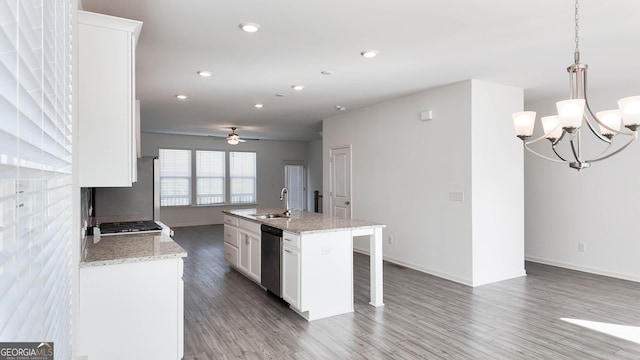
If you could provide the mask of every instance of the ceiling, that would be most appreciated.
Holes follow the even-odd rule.
[[[235,125],[241,137],[280,140],[319,140],[322,119],[445,84],[473,78],[523,88],[527,102],[552,97],[565,98],[568,94],[568,77],[565,68],[573,62],[574,38],[574,0],[326,0],[320,1],[298,0],[81,0],[84,10],[144,21],[136,53],[136,86],[141,105],[142,131],[165,133],[226,136]],[[640,95],[640,21],[640,0],[583,0],[580,4],[580,46],[582,62],[589,64],[589,87],[609,88],[638,85]],[[257,33],[244,33],[238,26],[244,22],[258,23],[262,28]],[[380,52],[376,58],[364,58],[359,54],[368,48]],[[214,74],[207,78],[197,75],[198,70],[209,70]],[[295,91],[290,87],[295,84],[305,85],[304,91]],[[175,99],[176,94],[189,95],[186,100]],[[254,108],[255,103],[265,104],[262,109]],[[320,74],[326,70],[333,71],[332,75]],[[335,106],[345,106],[346,110],[337,110]]]

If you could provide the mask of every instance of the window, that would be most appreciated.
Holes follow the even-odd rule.
[[[229,203],[236,204],[256,203],[256,152],[229,152],[229,161],[225,151],[163,149],[159,149],[160,175],[160,206],[167,206],[212,205]],[[195,152],[195,161],[192,166],[193,152]],[[230,174],[227,182],[227,172]]]
[[[230,203],[256,203],[256,152],[230,152]]]
[[[182,206],[191,204],[191,150],[159,149],[160,173],[160,206]]]
[[[73,218],[80,215],[73,208],[73,194],[80,190],[72,185],[73,126],[72,117],[72,23],[76,14],[71,1],[0,1],[1,22],[0,31],[0,62],[0,342],[43,341],[55,342],[55,359],[72,359],[72,304],[77,297],[72,285],[78,270],[77,261],[70,255],[78,251],[80,228],[72,225]],[[8,353],[1,358],[29,358]]]
[[[225,202],[225,151],[199,151],[196,151],[196,205],[220,204]]]

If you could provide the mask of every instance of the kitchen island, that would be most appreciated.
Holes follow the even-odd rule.
[[[260,283],[260,225],[264,224],[283,230],[282,271],[282,298],[289,303],[292,309],[308,320],[314,320],[353,311],[353,238],[357,236],[368,236],[370,245],[370,305],[383,306],[382,253],[382,224],[354,219],[343,219],[323,214],[300,211],[293,211],[290,217],[263,218],[265,214],[281,214],[284,209],[242,209],[238,210],[223,211],[225,224],[225,257],[230,264],[251,279]]]
[[[188,254],[164,230],[160,232],[86,236],[82,242],[82,255],[79,272],[79,288],[80,292],[79,311],[78,353],[93,360],[106,359],[181,359],[183,354],[184,315],[183,304],[183,259]]]

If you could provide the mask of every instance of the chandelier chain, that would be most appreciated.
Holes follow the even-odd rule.
[[[577,0],[575,2],[575,43],[574,62],[578,64],[580,60],[579,41],[579,1]]]

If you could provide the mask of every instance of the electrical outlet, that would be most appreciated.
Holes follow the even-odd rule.
[[[389,245],[393,245],[394,244],[394,240],[393,236],[389,235],[388,238],[388,243]]]
[[[585,243],[579,242],[578,245],[578,251],[580,252],[584,252],[582,253],[586,252],[586,245]]]
[[[450,192],[450,201],[458,201],[463,202],[464,200],[464,193],[462,192]]]

